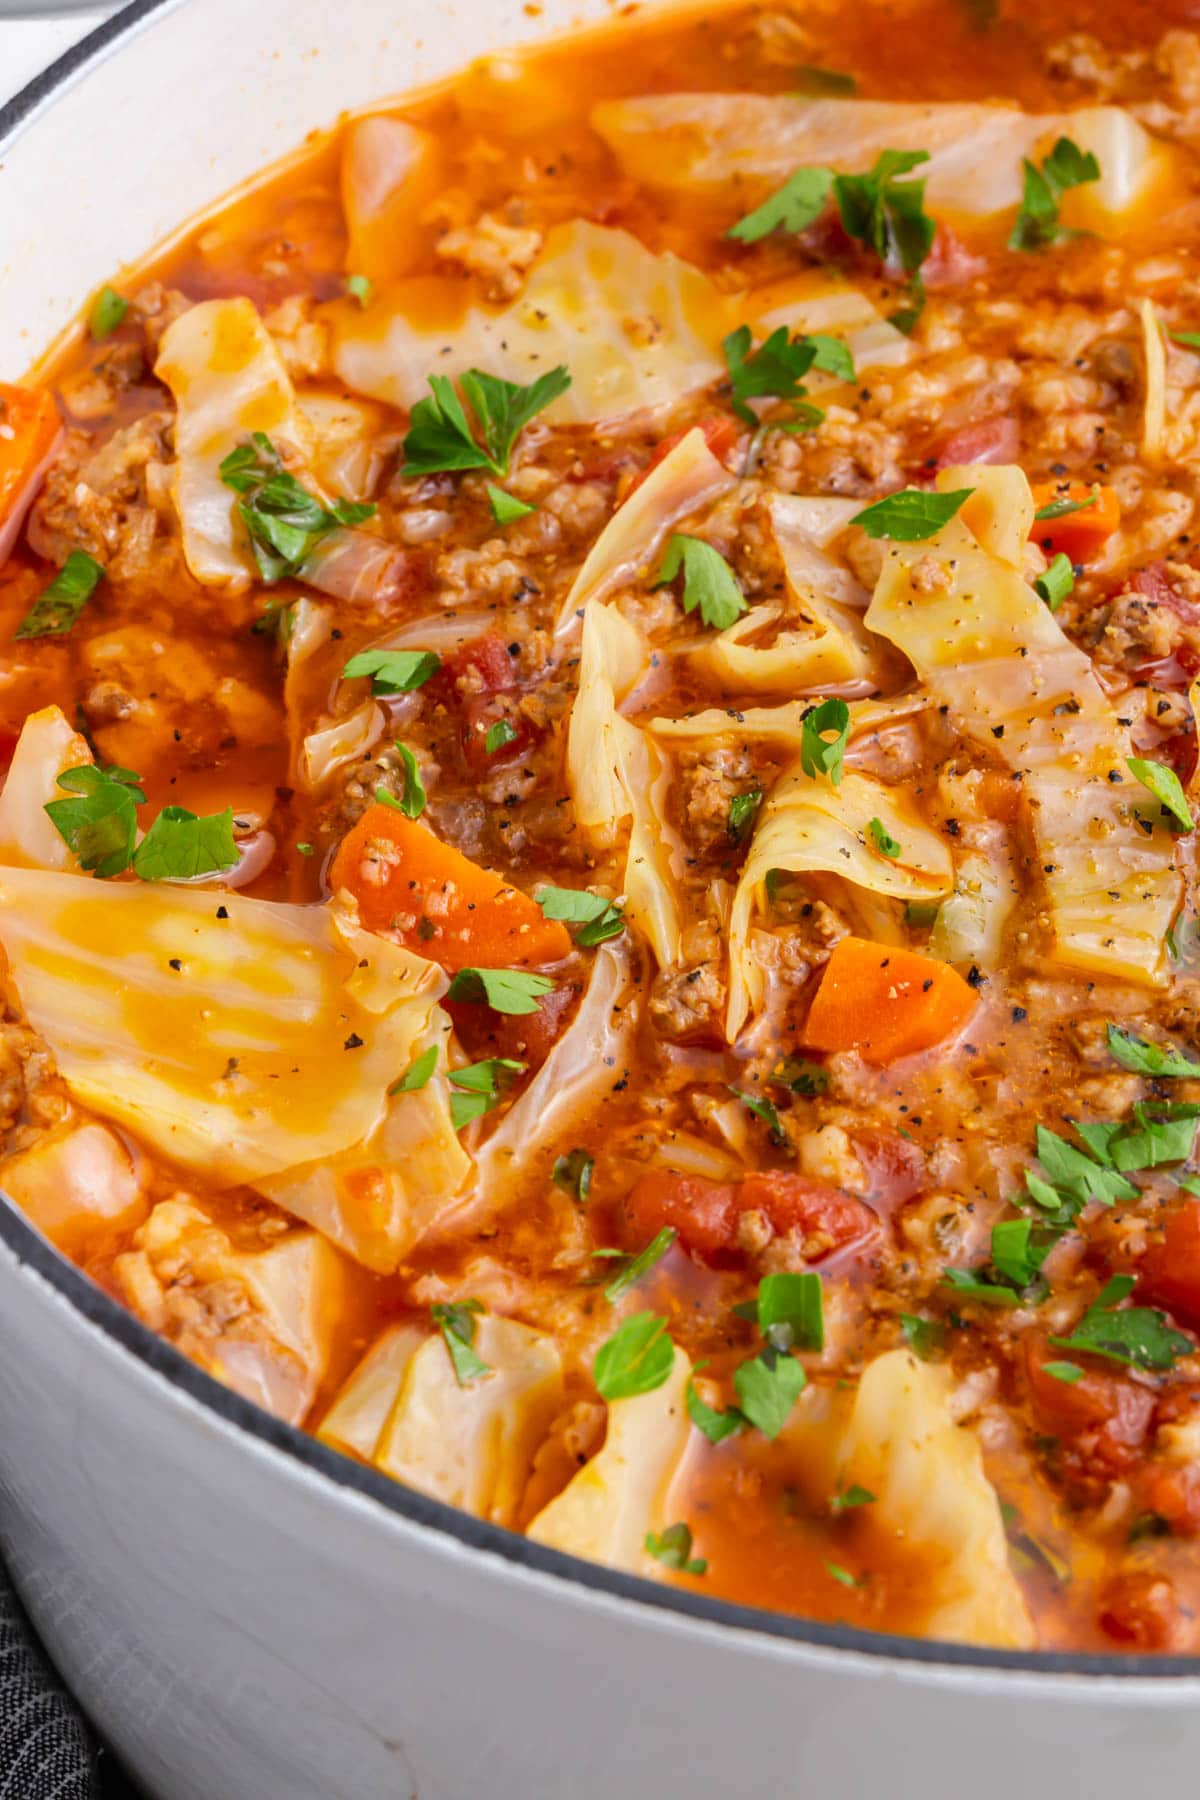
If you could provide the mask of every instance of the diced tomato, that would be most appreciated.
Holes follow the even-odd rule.
[[[832,1253],[865,1245],[879,1233],[879,1219],[864,1202],[835,1188],[787,1171],[767,1171],[748,1175],[735,1185],[657,1171],[642,1177],[624,1203],[630,1241],[643,1242],[666,1225],[677,1230],[682,1247],[705,1261],[724,1263],[738,1258],[738,1224],[744,1213],[761,1212],[778,1235],[797,1230],[805,1240],[805,1252],[814,1262]]]
[[[1200,760],[1200,741],[1193,726],[1173,735],[1156,748],[1156,758],[1172,768],[1185,788],[1191,783]]]
[[[1149,565],[1123,580],[1120,590],[1140,594],[1155,604],[1167,607],[1185,624],[1200,625],[1200,609],[1183,595],[1169,577],[1164,564],[1160,561]]]
[[[1143,1509],[1166,1521],[1173,1533],[1179,1536],[1200,1536],[1200,1468],[1178,1464],[1158,1463],[1149,1465],[1141,1490]]]
[[[443,667],[455,684],[471,695],[512,691],[517,681],[513,658],[504,639],[498,632],[487,632],[446,657]]]
[[[1129,1468],[1147,1435],[1155,1407],[1155,1393],[1119,1373],[1085,1367],[1081,1380],[1065,1381],[1047,1371],[1047,1363],[1070,1362],[1083,1366],[1069,1351],[1052,1346],[1045,1337],[1026,1342],[1026,1372],[1035,1416],[1040,1429],[1075,1446],[1081,1453],[1081,1461],[1096,1465],[1097,1471],[1108,1476]]]
[[[939,448],[932,452],[927,464],[931,471],[962,465],[988,465],[1014,463],[1020,458],[1020,431],[1017,419],[1010,414],[987,418],[961,428],[944,440]]]
[[[1103,1629],[1116,1640],[1139,1649],[1161,1651],[1184,1646],[1189,1636],[1187,1624],[1171,1581],[1164,1575],[1148,1569],[1126,1571],[1109,1582],[1102,1598],[1100,1620]]]
[[[1141,1289],[1148,1298],[1169,1309],[1181,1323],[1200,1331],[1200,1200],[1190,1200],[1167,1215],[1162,1243],[1151,1246],[1141,1265]]]
[[[712,416],[697,422],[712,455],[722,462],[736,443],[739,428],[735,419],[727,416]],[[628,493],[632,494],[696,426],[689,426],[681,429],[661,441],[648,462],[631,485]]]
[[[763,1171],[745,1177],[739,1185],[737,1203],[740,1211],[760,1211],[766,1215],[776,1232],[782,1234],[795,1230],[803,1237],[806,1256],[813,1261],[833,1252],[860,1246],[879,1235],[879,1218],[864,1201],[837,1188],[789,1171]]]
[[[964,241],[945,222],[939,222],[936,228],[930,253],[921,267],[921,276],[926,287],[932,291],[958,288],[988,272],[987,258],[970,250]],[[1006,457],[995,460],[1012,460]]]
[[[903,1138],[897,1133],[884,1130],[865,1130],[854,1134],[853,1146],[868,1175],[870,1182],[870,1198],[887,1212],[922,1193],[928,1185],[928,1172],[924,1154],[919,1145]]]
[[[490,769],[500,767],[523,756],[536,740],[538,734],[529,721],[522,717],[502,695],[479,696],[467,701],[463,709],[462,743],[468,765],[475,774],[485,773]],[[488,749],[488,733],[497,728],[505,738],[493,749]],[[508,736],[509,730],[516,735]]]
[[[486,1005],[442,1001],[453,1020],[458,1037],[470,1059],[504,1058],[524,1062],[531,1072],[541,1066],[561,1034],[579,999],[579,988],[567,983],[538,998],[536,1012],[525,1015],[502,1015]]]
[[[665,1227],[674,1228],[683,1249],[707,1261],[726,1260],[735,1247],[738,1210],[734,1185],[657,1170],[642,1177],[625,1200],[625,1219],[630,1243],[644,1243]]]

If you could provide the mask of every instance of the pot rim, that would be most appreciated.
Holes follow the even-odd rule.
[[[557,1551],[428,1496],[342,1454],[268,1413],[210,1376],[129,1313],[54,1248],[4,1194],[0,1192],[0,1239],[21,1266],[46,1282],[83,1319],[169,1385],[217,1415],[226,1424],[278,1452],[332,1490],[348,1489],[414,1525],[452,1539],[465,1548],[493,1554],[520,1568],[608,1596],[782,1642],[835,1651],[948,1672],[984,1671],[1161,1681],[1200,1678],[1200,1656],[1014,1651],[915,1638],[819,1622],[695,1594]],[[145,21],[177,9],[187,0],[131,0],[48,66],[0,108],[0,150],[81,73],[103,60]]]

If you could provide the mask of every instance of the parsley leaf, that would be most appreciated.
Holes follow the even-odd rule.
[[[408,693],[420,687],[439,671],[442,662],[434,652],[378,649],[362,651],[351,657],[341,670],[343,679],[371,678],[373,695],[383,697]]]
[[[777,1350],[797,1349],[819,1351],[824,1348],[823,1291],[821,1276],[815,1272],[792,1273],[786,1272],[764,1276],[760,1281],[756,1300],[758,1328],[767,1343]]]
[[[240,496],[237,509],[248,534],[262,580],[269,584],[302,574],[303,566],[321,540],[337,527],[355,525],[375,515],[374,504],[337,501],[328,509],[283,468],[279,452],[266,434],[256,430],[248,443],[237,447],[222,460],[218,472],[223,483]]]
[[[670,1569],[697,1576],[705,1574],[708,1566],[705,1559],[692,1557],[693,1536],[690,1527],[683,1521],[665,1528],[661,1535],[652,1531],[645,1534],[644,1545],[646,1551]]]
[[[164,807],[133,853],[132,868],[142,880],[191,880],[225,871],[238,863],[239,855],[233,835],[233,817],[231,807],[220,814],[200,817],[179,806]]]
[[[580,925],[576,940],[581,947],[594,947],[607,940],[619,936],[625,929],[624,916],[619,905],[602,897],[580,890],[549,887],[541,890],[536,898],[545,918]]]
[[[1115,1060],[1127,1070],[1153,1078],[1200,1078],[1200,1062],[1194,1062],[1172,1047],[1153,1043],[1128,1030],[1109,1023],[1107,1030],[1108,1047]]]
[[[1097,1162],[1094,1158],[1040,1124],[1036,1131],[1036,1155],[1052,1185],[1080,1204],[1094,1200],[1110,1206],[1116,1200],[1136,1199],[1138,1191],[1135,1185],[1118,1172]]]
[[[1194,820],[1178,776],[1171,767],[1150,759],[1135,757],[1127,759],[1127,766],[1137,779],[1160,803],[1163,809],[1184,832],[1194,830]]]
[[[1134,1123],[1091,1126],[1077,1124],[1076,1128],[1099,1154],[1105,1155],[1117,1171],[1148,1169],[1169,1163],[1184,1161],[1192,1154],[1200,1111],[1200,1106],[1137,1103],[1133,1108]]]
[[[797,68],[796,75],[799,92],[808,95],[839,96],[852,96],[857,92],[858,84],[856,78],[851,74],[816,65],[804,64]]]
[[[1040,1277],[1042,1266],[1050,1250],[1061,1234],[1050,1226],[1035,1224],[1034,1219],[1026,1218],[1001,1221],[993,1226],[990,1243],[992,1264],[999,1276],[1020,1292],[1030,1288]]]
[[[413,1060],[405,1074],[387,1090],[389,1097],[404,1093],[419,1091],[427,1085],[435,1070],[438,1058],[438,1046],[432,1045]]]
[[[1070,559],[1065,553],[1059,552],[1054,557],[1044,573],[1036,578],[1033,584],[1035,591],[1046,604],[1052,613],[1057,611],[1066,597],[1072,592],[1075,584],[1075,571]]]
[[[771,1141],[778,1146],[786,1146],[789,1142],[787,1134],[774,1103],[769,1100],[757,1098],[746,1093],[735,1086],[729,1085],[728,1091],[741,1101],[752,1115],[768,1127]]]
[[[444,1340],[459,1386],[463,1387],[492,1373],[492,1369],[473,1348],[477,1322],[476,1315],[483,1310],[480,1302],[475,1299],[457,1303],[436,1304],[431,1307],[431,1315]]]
[[[878,818],[874,817],[868,822],[868,829],[873,845],[880,854],[889,859],[894,859],[900,857],[902,846],[896,839],[892,838]]]
[[[412,408],[410,428],[402,446],[405,460],[400,473],[405,478],[427,473],[488,468],[501,480],[507,478],[513,445],[524,427],[571,386],[571,377],[561,364],[523,387],[473,368],[461,377],[462,392],[472,410],[482,444],[478,440],[451,380],[443,375],[429,376],[431,394]]]
[[[920,1360],[930,1360],[943,1348],[945,1336],[945,1328],[940,1321],[925,1319],[919,1316],[901,1312],[898,1316],[905,1341],[908,1346]]]
[[[845,1490],[834,1495],[830,1501],[830,1510],[836,1515],[861,1506],[875,1503],[876,1495],[859,1484],[855,1483]]]
[[[676,532],[670,540],[654,586],[661,586],[675,579],[682,567],[684,574],[683,608],[686,614],[698,608],[703,623],[720,631],[730,627],[747,609],[747,603],[729,565],[717,550],[703,540]]]
[[[830,1073],[821,1065],[803,1058],[785,1057],[776,1064],[768,1077],[770,1084],[786,1087],[795,1094],[810,1098],[826,1091],[830,1084]]]
[[[935,233],[935,222],[924,210],[925,180],[905,181],[898,179],[929,160],[929,152],[886,149],[879,154],[871,171],[862,175],[837,175],[833,183],[844,227],[848,235],[874,250],[881,262],[912,276],[929,256]]]
[[[941,1285],[951,1289],[965,1299],[971,1299],[983,1304],[1007,1308],[1021,1305],[1021,1298],[1011,1285],[994,1282],[985,1275],[957,1268],[945,1268],[942,1275]]]
[[[1084,1378],[1084,1370],[1075,1364],[1067,1361],[1052,1361],[1041,1364],[1042,1372],[1068,1385],[1074,1385]]]
[[[418,763],[414,754],[408,746],[398,742],[394,745],[400,756],[404,772],[404,786],[399,799],[383,786],[376,787],[375,797],[377,801],[390,807],[412,820],[419,818],[427,803],[427,795],[422,782]]]
[[[747,1421],[770,1439],[776,1438],[786,1422],[797,1399],[807,1385],[807,1375],[801,1363],[789,1353],[779,1351],[768,1343],[758,1355],[741,1364],[733,1376],[741,1411]]]
[[[112,286],[105,286],[96,297],[89,315],[89,330],[93,341],[98,343],[107,339],[122,323],[128,311],[128,303]]]
[[[668,1252],[677,1239],[678,1233],[673,1227],[663,1227],[638,1254],[624,1258],[625,1266],[604,1289],[604,1296],[611,1303],[616,1304]]]
[[[145,795],[134,772],[114,767],[100,768],[87,764],[64,771],[57,779],[58,786],[79,797],[50,801],[43,809],[84,870],[94,872],[99,878],[109,878],[127,869],[133,854],[137,824],[136,805],[145,801]]]
[[[499,487],[489,483],[486,490],[493,516],[498,524],[504,525],[515,522],[536,512],[535,507],[522,501]]]
[[[553,1166],[552,1177],[556,1185],[569,1193],[581,1203],[586,1203],[590,1193],[595,1167],[594,1159],[585,1149],[577,1148],[557,1158]]]
[[[712,1444],[716,1445],[740,1431],[746,1422],[739,1410],[733,1407],[721,1411],[712,1407],[701,1397],[694,1384],[694,1378],[689,1378],[685,1396],[688,1413],[692,1422]]]
[[[369,278],[360,274],[352,274],[347,277],[345,285],[347,293],[358,301],[359,305],[364,308],[368,305],[373,296],[374,288]]]
[[[770,398],[788,402],[791,406],[790,429],[810,429],[824,418],[823,410],[809,403],[802,378],[817,364],[819,346],[813,339],[800,337],[789,339],[787,328],[782,326],[773,331],[756,350],[751,351],[752,334],[749,325],[742,325],[723,339],[723,349],[729,373],[733,410],[749,427],[756,428],[761,423],[748,401]]]
[[[1047,503],[1037,510],[1034,515],[1035,522],[1051,522],[1090,508],[1097,504],[1098,496],[1094,493],[1084,499],[1076,501],[1065,494]]]
[[[764,796],[764,789],[755,788],[730,798],[726,830],[729,837],[739,842],[747,835],[752,826],[755,816]]]
[[[1121,1309],[1120,1304],[1133,1290],[1136,1282],[1131,1275],[1113,1276],[1081,1319],[1070,1336],[1050,1338],[1054,1347],[1082,1351],[1132,1366],[1150,1370],[1170,1370],[1177,1357],[1192,1354],[1194,1347],[1190,1339],[1170,1328],[1164,1315],[1155,1309],[1138,1307]]]
[[[511,743],[515,742],[520,734],[509,718],[501,718],[489,726],[485,735],[484,746],[486,754],[494,755]]]
[[[461,1067],[448,1073],[451,1086],[461,1091],[450,1094],[451,1127],[457,1131],[494,1109],[505,1091],[526,1068],[526,1063],[505,1058],[494,1058]]]
[[[537,1012],[539,998],[553,990],[555,983],[546,976],[519,970],[484,968],[463,968],[453,976],[446,996],[449,1000],[489,1005],[496,1011],[511,1015],[529,1015]]]
[[[727,233],[730,237],[745,243],[754,243],[780,229],[793,233],[803,232],[821,216],[833,190],[834,179],[832,170],[822,167],[804,167],[795,171],[785,184],[755,209],[737,222]]]
[[[1174,341],[1192,350],[1200,350],[1200,332],[1195,332],[1168,330],[1168,336]]]
[[[599,1349],[593,1362],[593,1376],[597,1389],[607,1402],[652,1391],[663,1385],[671,1374],[675,1354],[674,1345],[667,1332],[667,1318],[647,1312],[629,1315]]]
[[[835,788],[841,784],[844,756],[850,733],[850,711],[845,700],[835,698],[824,701],[803,715],[801,741],[801,764],[803,772],[814,779],[823,774],[827,775]]]
[[[967,489],[945,493],[915,489],[905,489],[884,498],[855,515],[850,523],[861,527],[871,538],[910,543],[927,540],[945,527],[975,490]]]
[[[21,621],[13,635],[16,640],[66,634],[71,630],[105,572],[102,565],[84,551],[72,550],[54,580],[50,582]]]
[[[1072,140],[1064,136],[1058,139],[1051,152],[1044,158],[1040,169],[1028,159],[1023,159],[1024,187],[1022,202],[1009,239],[1009,249],[1030,252],[1078,234],[1059,225],[1059,213],[1062,196],[1069,189],[1099,180],[1101,171],[1094,153],[1083,153]]]

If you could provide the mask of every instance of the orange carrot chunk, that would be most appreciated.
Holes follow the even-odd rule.
[[[571,939],[562,923],[546,920],[535,901],[494,872],[484,869],[391,807],[375,803],[340,845],[329,875],[333,892],[348,890],[357,902],[360,920],[368,930],[392,933],[408,948],[454,972],[467,967],[509,967],[557,961],[571,952]]]
[[[0,383],[0,525],[5,518],[29,477],[47,455],[60,428],[60,418],[52,396],[49,392],[29,390],[15,385]]]
[[[1035,519],[1030,536],[1049,555],[1066,554],[1073,563],[1085,562],[1095,554],[1120,525],[1120,509],[1116,493],[1112,487],[1099,484],[1051,482],[1033,485],[1032,492],[1037,511],[1060,506],[1076,508],[1057,517]]]
[[[908,950],[851,937],[838,942],[827,963],[805,1027],[804,1042],[810,1048],[830,1052],[858,1049],[866,1061],[878,1067],[937,1045],[960,1030],[976,1007],[976,995],[966,981],[947,965]]]

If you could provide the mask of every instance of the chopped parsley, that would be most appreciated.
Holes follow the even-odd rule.
[[[510,744],[517,741],[519,733],[509,718],[501,718],[489,726],[485,734],[484,747],[487,755],[494,755]]]
[[[826,700],[803,715],[800,752],[802,771],[813,779],[826,774],[835,788],[840,785],[843,771],[843,760],[850,733],[850,712],[847,703],[838,697]]]
[[[789,1142],[787,1133],[774,1103],[767,1099],[757,1098],[746,1093],[731,1084],[728,1091],[741,1101],[752,1115],[767,1126],[773,1143],[781,1147],[786,1146]]]
[[[923,1318],[919,1316],[901,1312],[898,1316],[905,1342],[920,1360],[930,1360],[938,1354],[944,1346],[945,1336],[945,1327],[940,1321]]]
[[[855,1483],[848,1488],[833,1495],[830,1501],[830,1509],[836,1516],[849,1510],[875,1503],[876,1495],[859,1484]]]
[[[468,1300],[463,1302],[432,1305],[431,1312],[433,1321],[443,1337],[459,1387],[464,1387],[491,1374],[493,1369],[478,1355],[473,1346],[477,1325],[477,1316],[483,1309],[479,1300]]]
[[[72,629],[106,571],[102,565],[84,551],[73,550],[69,554],[60,571],[42,592],[13,634],[17,640],[67,634]]]
[[[874,817],[869,821],[868,829],[874,847],[883,857],[894,860],[900,856],[902,847],[900,843],[889,834],[879,818]]]
[[[846,234],[874,251],[882,263],[914,277],[931,250],[936,226],[924,209],[925,180],[907,181],[899,179],[929,160],[928,152],[884,149],[869,172],[859,175],[836,175],[827,167],[815,166],[798,168],[783,186],[732,227],[728,235],[744,243],[754,243],[776,231],[803,232],[819,219],[831,197],[836,201]]]
[[[670,1569],[697,1576],[705,1574],[708,1566],[705,1559],[692,1557],[693,1536],[690,1527],[683,1521],[667,1527],[660,1535],[650,1531],[645,1535],[644,1546],[647,1552]]]
[[[667,1318],[647,1312],[629,1315],[599,1349],[593,1362],[593,1375],[596,1387],[606,1402],[631,1397],[655,1390],[664,1384],[671,1374],[675,1353],[673,1342],[667,1332]]]
[[[801,1363],[789,1352],[777,1350],[768,1343],[756,1356],[741,1364],[735,1372],[733,1380],[741,1412],[746,1421],[770,1439],[777,1437],[785,1424],[797,1399],[807,1385],[807,1375]]]
[[[581,947],[591,948],[620,935],[625,930],[625,920],[620,906],[604,897],[580,890],[546,887],[537,894],[538,905],[547,919],[580,925],[576,940]]]
[[[975,490],[965,489],[944,493],[919,489],[905,489],[884,498],[855,515],[850,523],[861,527],[870,538],[909,543],[927,540],[945,527]]]
[[[1130,1295],[1136,1283],[1133,1275],[1113,1275],[1069,1336],[1049,1339],[1056,1348],[1080,1351],[1146,1370],[1169,1370],[1178,1357],[1192,1354],[1195,1348],[1190,1339],[1170,1327],[1163,1313],[1147,1307],[1122,1308],[1120,1303]]]
[[[450,1095],[450,1111],[453,1130],[457,1131],[496,1108],[505,1091],[528,1066],[523,1062],[505,1058],[494,1058],[461,1067],[449,1072],[450,1083],[457,1091]]]
[[[629,1256],[622,1252],[599,1251],[592,1253],[598,1257],[611,1256],[622,1259],[624,1266],[604,1288],[605,1298],[614,1305],[653,1268],[670,1249],[677,1239],[678,1233],[673,1227],[663,1227],[647,1245],[635,1255]]]
[[[1066,495],[1048,502],[1036,511],[1034,515],[1035,522],[1051,522],[1090,508],[1096,505],[1098,497],[1094,492],[1083,500],[1075,500]]]
[[[797,91],[805,95],[850,97],[857,93],[858,83],[853,74],[810,64],[801,64],[796,71]]]
[[[1195,1062],[1170,1046],[1155,1044],[1126,1029],[1109,1023],[1107,1030],[1108,1047],[1115,1060],[1127,1070],[1156,1079],[1167,1078],[1200,1078],[1200,1062]]]
[[[489,968],[463,968],[453,976],[446,995],[449,1000],[488,1005],[496,1011],[511,1015],[529,1015],[537,1012],[539,999],[553,990],[555,983],[546,976],[520,970]]]
[[[389,1097],[401,1094],[419,1091],[427,1085],[435,1070],[438,1058],[438,1049],[436,1045],[431,1045],[413,1060],[405,1074],[388,1090]]]
[[[754,788],[742,794],[736,795],[730,798],[726,830],[729,836],[737,842],[742,841],[748,833],[764,796],[764,789]]]
[[[490,469],[499,480],[507,478],[514,443],[527,424],[571,387],[571,377],[561,364],[524,387],[472,368],[461,377],[461,388],[474,416],[474,429],[450,378],[439,375],[429,376],[431,395],[413,406],[409,431],[403,442],[404,463],[400,474],[405,478],[431,473]]]
[[[233,449],[218,466],[222,482],[239,496],[237,511],[248,534],[261,577],[267,585],[299,574],[321,540],[338,527],[356,525],[374,516],[377,509],[372,503],[337,500],[328,509],[284,469],[279,453],[266,433],[255,431],[250,441]]]
[[[584,1148],[576,1148],[557,1158],[553,1166],[552,1176],[554,1183],[581,1203],[587,1203],[593,1181],[595,1162],[591,1154]]]
[[[374,290],[373,285],[369,278],[360,274],[351,274],[347,277],[345,285],[347,293],[358,302],[361,307],[365,308],[372,299]]]
[[[1044,573],[1036,578],[1033,584],[1036,593],[1046,604],[1051,612],[1056,612],[1073,590],[1075,583],[1075,571],[1070,559],[1065,553],[1059,552],[1054,557]]]
[[[1136,779],[1159,801],[1165,813],[1185,832],[1194,830],[1194,820],[1177,773],[1166,765],[1150,759],[1133,757],[1127,759],[1127,766]]]
[[[834,172],[826,167],[801,167],[758,207],[738,221],[727,233],[730,237],[745,243],[754,243],[780,229],[794,234],[804,232],[821,216],[833,192]]]
[[[132,865],[135,874],[144,881],[197,879],[227,870],[238,862],[239,855],[233,835],[233,816],[230,807],[218,815],[198,816],[179,805],[162,808],[133,854]]]
[[[768,1077],[770,1084],[785,1087],[795,1094],[810,1098],[826,1091],[830,1085],[830,1073],[822,1065],[802,1058],[784,1057],[774,1068]]]
[[[1041,1365],[1042,1372],[1067,1385],[1075,1385],[1084,1378],[1084,1370],[1078,1365],[1068,1361],[1048,1361]]]
[[[89,332],[94,342],[102,342],[115,332],[127,315],[129,303],[114,288],[106,285],[96,297],[89,315]]]
[[[760,1332],[768,1344],[780,1351],[795,1349],[818,1351],[824,1348],[823,1289],[821,1276],[815,1272],[785,1273],[766,1275],[760,1280],[756,1303],[757,1321]]]
[[[413,820],[419,818],[427,803],[427,794],[423,785],[416,757],[408,746],[397,742],[395,748],[399,754],[404,771],[404,786],[398,798],[382,786],[376,788],[376,800],[400,812],[406,817]]]
[[[689,1379],[685,1397],[688,1413],[692,1422],[712,1444],[716,1445],[740,1431],[746,1422],[743,1416],[737,1408],[730,1408],[723,1411],[713,1408],[705,1402],[695,1388],[694,1379]]]
[[[487,483],[486,490],[493,516],[498,524],[503,525],[515,522],[532,514],[536,508],[493,484]]]
[[[856,379],[852,354],[842,340],[823,334],[790,337],[786,327],[778,327],[753,351],[751,328],[744,324],[724,338],[723,349],[728,368],[733,410],[744,423],[754,428],[761,422],[749,403],[753,399],[774,399],[790,404],[789,418],[771,422],[776,428],[793,431],[812,428],[824,419],[824,411],[810,403],[803,379],[813,369],[824,370],[847,382]]]
[[[410,692],[420,687],[439,671],[442,662],[434,652],[425,651],[375,649],[363,651],[351,657],[341,670],[343,679],[371,678],[373,694],[379,697],[389,697]]]
[[[137,844],[137,807],[146,801],[140,776],[126,769],[85,764],[65,771],[56,779],[71,797],[46,803],[45,812],[84,870],[106,880],[130,868],[142,880],[188,880],[222,872],[237,863],[239,855],[232,831],[232,810],[202,818],[176,805],[164,808]]]
[[[1081,150],[1069,137],[1061,136],[1039,168],[1028,159],[1023,159],[1024,184],[1022,202],[1009,238],[1009,248],[1016,251],[1031,252],[1079,234],[1062,226],[1059,221],[1061,199],[1069,189],[1099,180],[1101,172],[1095,155]]]
[[[683,605],[686,614],[698,609],[703,623],[717,630],[729,628],[747,609],[747,604],[729,563],[713,546],[696,537],[675,533],[670,540],[654,586],[661,586],[675,579],[682,568],[684,576]]]

